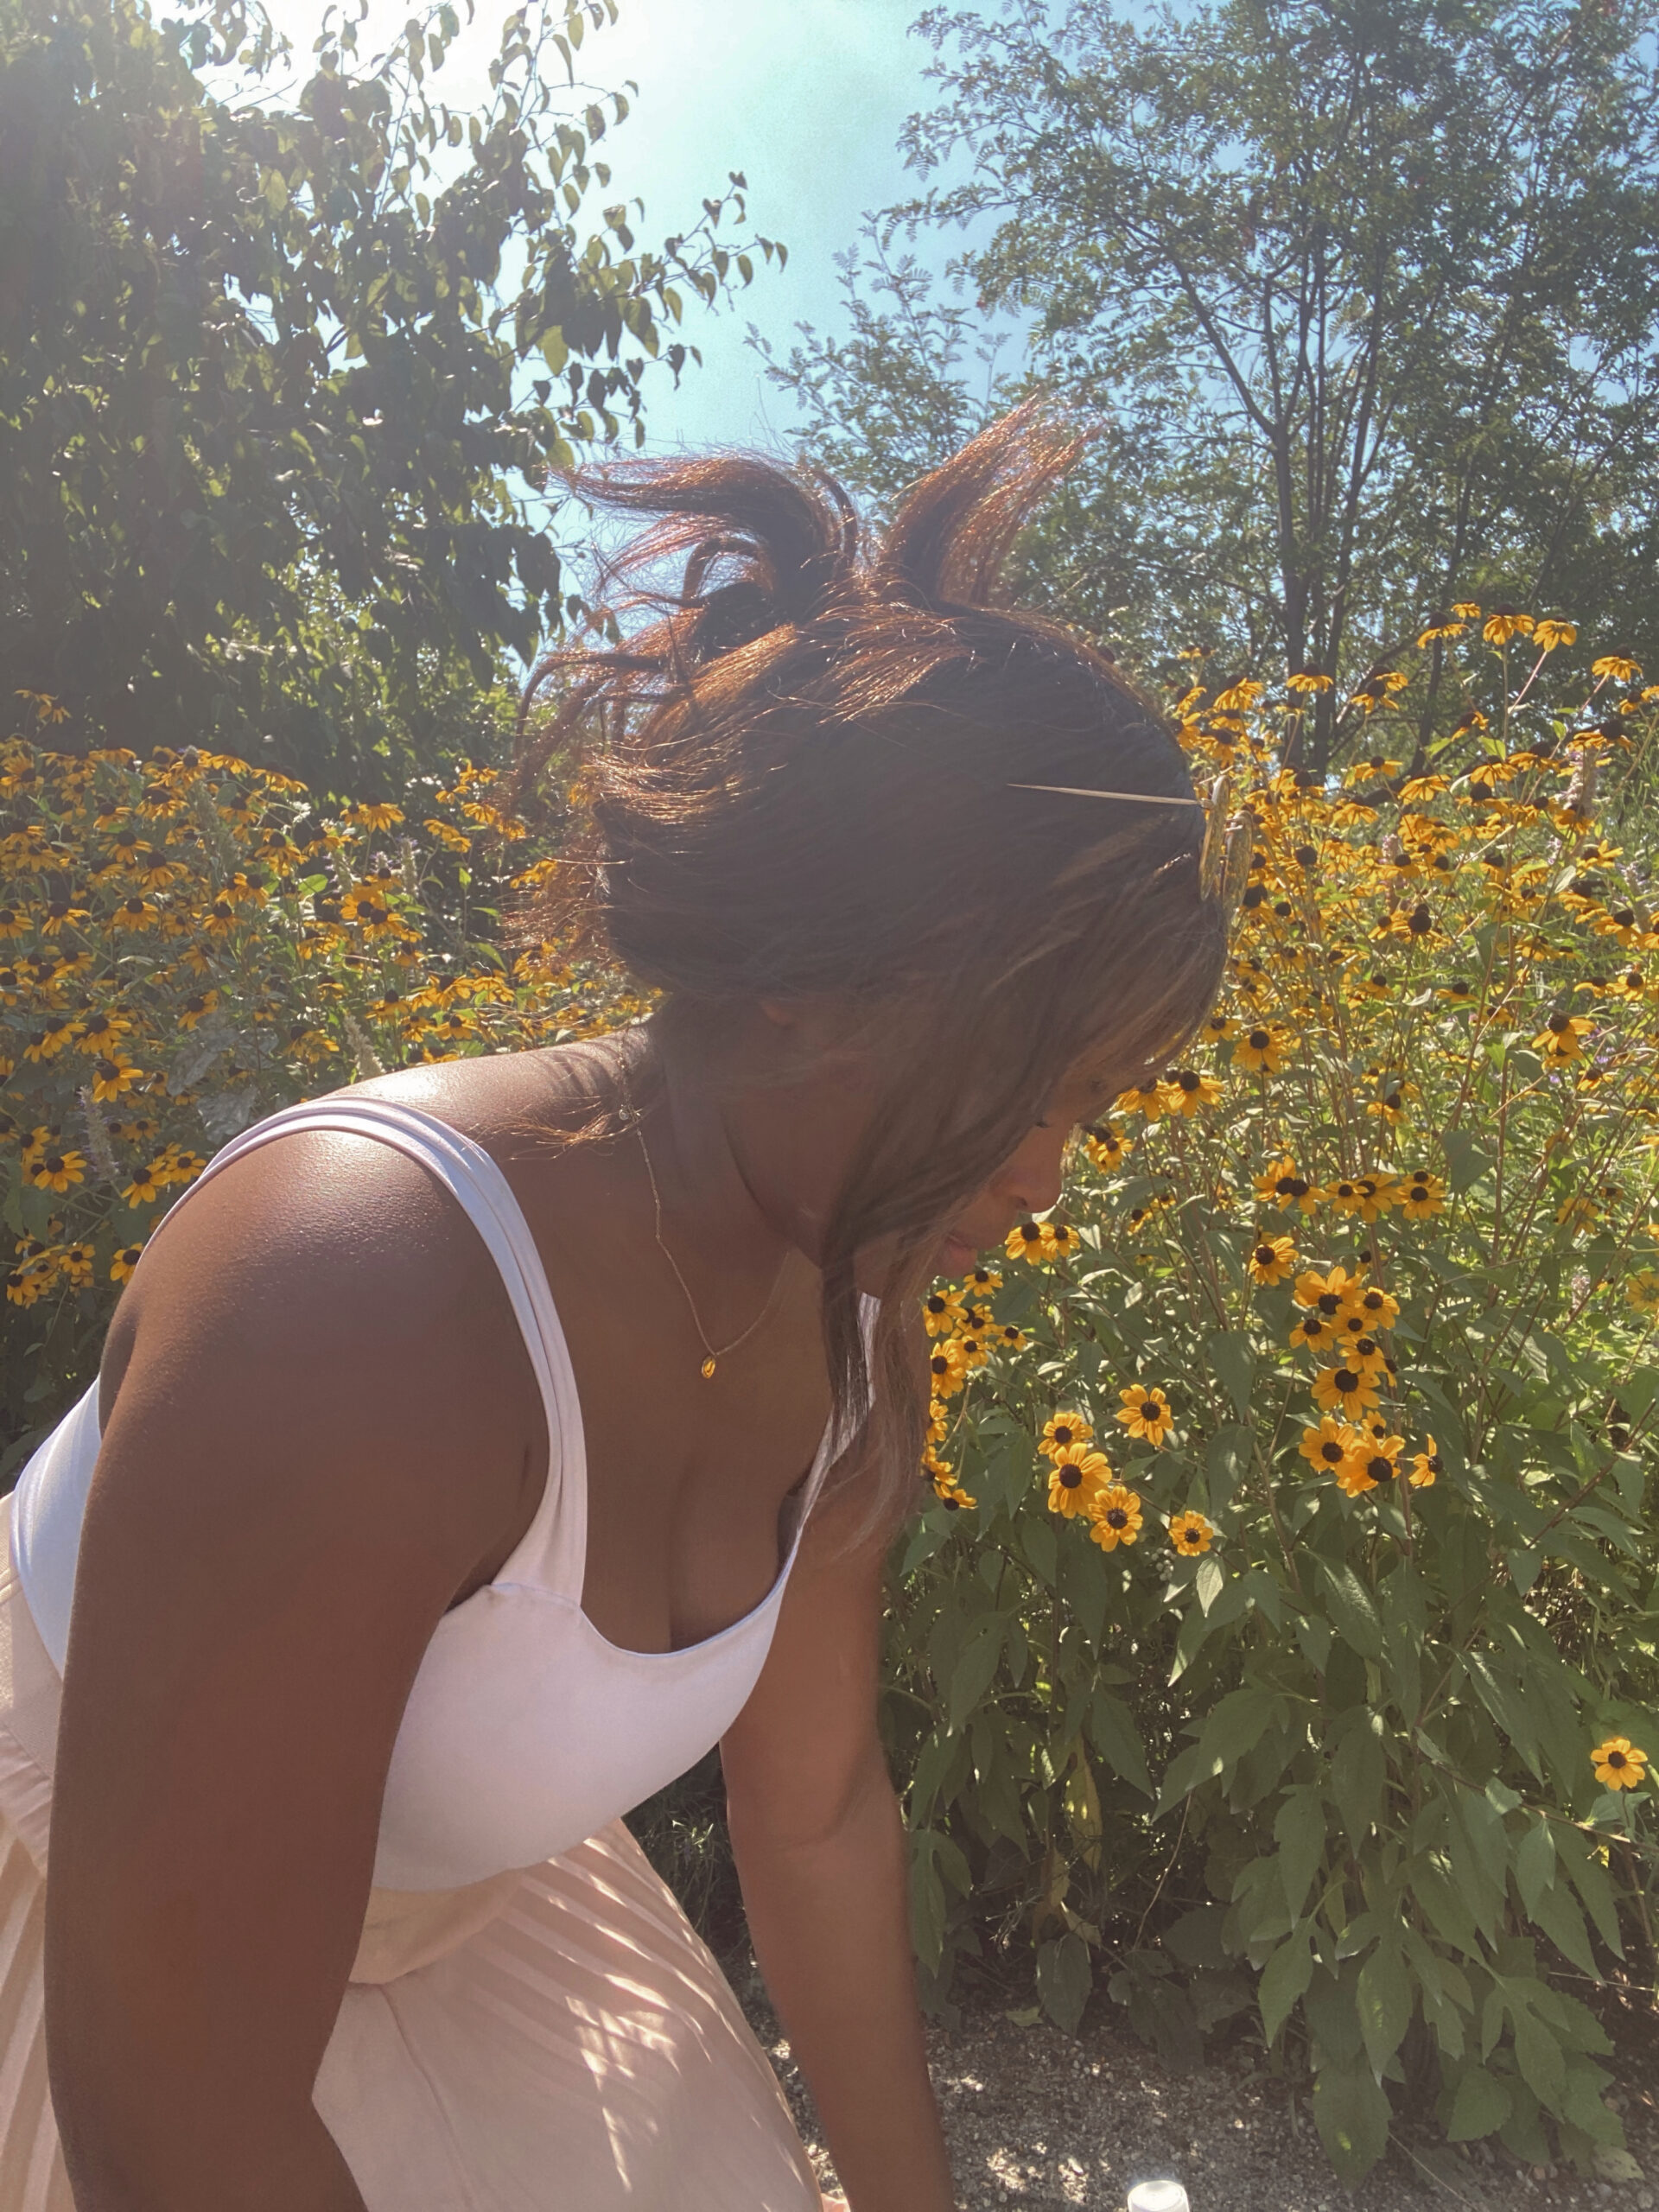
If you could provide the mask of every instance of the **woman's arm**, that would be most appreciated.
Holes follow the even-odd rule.
[[[813,2094],[852,2212],[949,2212],[954,2199],[943,2135],[929,2078],[914,1978],[906,1839],[876,1728],[884,1538],[835,1558],[861,1509],[849,1497],[826,1509],[802,1547],[761,1681],[721,1746],[731,1836],[757,1957],[792,2048]]]
[[[474,1230],[417,1166],[378,1144],[308,1132],[254,1153],[202,1189],[145,1257],[105,1356],[104,1440],[84,1527],[64,1689],[47,1897],[46,2028],[52,2094],[78,2212],[361,2212],[359,2192],[310,2099],[362,1928],[386,1768],[410,1683],[438,1618],[513,1516],[522,1474],[519,1379],[499,1370],[518,1344],[510,1309]]]

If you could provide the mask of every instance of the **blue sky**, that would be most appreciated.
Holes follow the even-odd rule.
[[[931,49],[907,34],[920,0],[621,0],[616,25],[588,35],[577,59],[594,86],[638,85],[630,117],[603,142],[616,195],[644,200],[641,239],[652,243],[696,221],[702,197],[720,192],[733,168],[747,175],[752,226],[789,246],[787,268],[760,267],[754,285],[731,307],[711,315],[690,302],[684,334],[703,349],[704,366],[688,369],[677,395],[664,376],[653,394],[650,418],[652,448],[731,443],[788,450],[791,410],[787,396],[766,386],[761,363],[745,341],[751,320],[785,351],[798,321],[835,326],[839,312],[834,255],[854,242],[862,213],[905,197],[914,188],[896,148],[906,115],[929,100],[922,72]],[[433,89],[456,108],[481,100],[485,68],[496,50],[509,0],[483,0]],[[321,10],[316,0],[270,0],[272,16],[293,42],[302,73]],[[359,45],[365,58],[398,33],[409,13],[408,0],[377,0]]]
[[[721,315],[696,317],[705,366],[653,403],[653,444],[786,444],[791,410],[787,396],[766,387],[761,365],[744,340],[751,319],[783,349],[800,321],[834,325],[838,319],[834,255],[853,242],[861,215],[913,190],[895,146],[906,115],[926,101],[921,72],[929,50],[907,35],[915,0],[724,0],[717,8],[687,0],[623,0],[619,23],[583,48],[599,81],[638,80],[634,111],[610,142],[617,182],[645,200],[647,238],[690,222],[703,194],[718,190],[733,168],[746,174],[753,226],[790,247],[786,270],[761,270],[748,294]]]

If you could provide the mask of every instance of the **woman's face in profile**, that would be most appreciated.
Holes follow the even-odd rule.
[[[1092,1052],[1072,1066],[1056,1086],[1043,1114],[999,1169],[962,1209],[941,1249],[938,1272],[955,1278],[965,1274],[983,1251],[999,1247],[1017,1222],[1046,1212],[1060,1198],[1065,1154],[1071,1136],[1078,1127],[1098,1119],[1119,1092],[1136,1080],[1136,1071],[1115,1074],[1100,1052]]]
[[[807,1027],[820,1018],[791,1007],[787,1014],[768,1010],[771,1021],[804,1031],[827,1054],[810,1078],[797,1086],[757,1093],[751,1101],[752,1163],[786,1200],[773,1213],[792,1217],[796,1240],[814,1258],[819,1233],[872,1113],[879,1110],[882,1088],[874,1065],[858,1052],[836,1052],[832,1017],[823,1016],[822,1040]],[[1056,1084],[1039,1116],[995,1173],[962,1205],[940,1245],[932,1272],[958,1277],[967,1274],[983,1252],[1000,1249],[1014,1224],[1048,1211],[1059,1198],[1066,1144],[1076,1128],[1101,1118],[1116,1096],[1151,1073],[1138,1059],[1129,1061],[1106,1040],[1079,1058]],[[861,1291],[880,1296],[892,1256],[893,1239],[882,1236],[861,1251],[855,1271]]]

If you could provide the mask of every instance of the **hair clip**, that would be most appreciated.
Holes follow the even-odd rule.
[[[1232,778],[1224,772],[1215,779],[1209,794],[1205,830],[1199,857],[1200,896],[1219,906],[1230,923],[1245,889],[1256,826],[1255,814],[1246,806],[1235,816],[1231,810]]]
[[[1054,786],[1012,782],[1006,787],[1058,795],[1089,797],[1141,804],[1201,808],[1208,815],[1199,858],[1200,892],[1206,903],[1219,904],[1229,920],[1240,901],[1249,874],[1249,858],[1256,829],[1255,814],[1246,806],[1234,817],[1230,807],[1232,779],[1224,773],[1215,780],[1207,798],[1107,790],[1090,787]]]
[[[1020,783],[1011,783],[1006,787],[1062,795],[1083,796],[1153,805],[1200,806],[1204,803],[1196,798],[1105,790],[1088,787],[1050,786]]]

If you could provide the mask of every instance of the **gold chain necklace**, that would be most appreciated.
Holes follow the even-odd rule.
[[[724,1345],[715,1347],[709,1341],[683,1274],[662,1236],[662,1202],[643,1128],[643,1118],[634,1108],[625,1073],[619,1065],[618,1080],[630,1126],[638,1135],[653,1198],[655,1215],[655,1239],[681,1287],[705,1355],[699,1370],[704,1380],[715,1379],[719,1360],[734,1351],[755,1333],[770,1315],[777,1301],[790,1255],[787,1245],[766,1302],[758,1315],[744,1331]]]

